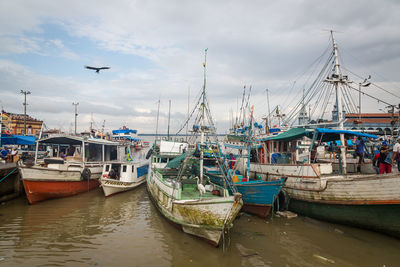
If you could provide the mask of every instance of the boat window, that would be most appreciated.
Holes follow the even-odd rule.
[[[127,170],[127,165],[123,165],[123,169],[122,172],[126,172]]]
[[[104,170],[108,172],[110,168],[110,165],[106,165],[106,170]]]
[[[134,165],[131,165],[132,169],[132,173],[134,173],[134,169],[135,169]]]
[[[167,163],[167,158],[161,158],[161,162],[163,163]]]

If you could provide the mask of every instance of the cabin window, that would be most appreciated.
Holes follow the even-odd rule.
[[[127,170],[127,166],[125,165],[123,165],[123,169],[122,172],[126,172]]]
[[[134,169],[135,169],[133,165],[131,166],[132,170],[132,173],[134,173]]]
[[[110,168],[110,165],[106,165],[106,172],[108,172]]]
[[[167,163],[167,161],[168,163],[167,158],[161,158],[161,163]]]

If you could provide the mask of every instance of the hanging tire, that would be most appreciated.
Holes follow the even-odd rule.
[[[91,177],[91,172],[89,168],[84,168],[81,173],[81,180],[89,180]]]
[[[277,200],[279,203],[279,211],[284,211],[288,210],[288,207],[290,198],[287,192],[283,190],[282,189],[278,195],[278,199]]]
[[[147,153],[145,158],[148,159],[150,158],[153,152],[153,149],[149,149],[149,151]]]

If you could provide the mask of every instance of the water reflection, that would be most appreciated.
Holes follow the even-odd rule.
[[[397,266],[400,261],[399,249],[400,241],[377,233],[318,221],[300,217],[291,220],[275,217],[266,221],[252,216],[242,215],[236,221],[231,233],[230,246],[224,254],[221,248],[214,248],[203,241],[184,233],[170,224],[161,216],[148,198],[145,185],[135,190],[105,198],[100,188],[90,192],[72,197],[43,202],[36,205],[28,205],[26,200],[22,198],[8,202],[0,206],[0,265],[9,266],[128,266],[252,266],[315,266],[328,265],[351,266]]]

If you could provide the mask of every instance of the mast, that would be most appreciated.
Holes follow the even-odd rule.
[[[188,87],[188,96],[187,111],[187,116],[189,121],[189,114],[190,110],[189,112],[190,106],[189,107],[190,95],[190,87]],[[189,123],[187,121],[186,126],[186,143],[188,140],[188,127]]]
[[[266,90],[267,96],[268,112],[267,118],[268,120],[268,125],[266,123],[266,127],[267,127],[267,125],[269,129],[271,125],[270,124],[270,108],[269,97],[269,93],[268,95],[269,90],[267,88]]]
[[[156,124],[156,133],[155,140],[157,140],[158,134],[158,129],[159,115],[160,104],[160,100],[159,98],[158,103],[157,115]]]
[[[169,105],[168,120],[168,124],[167,137],[168,142],[169,140],[170,125],[170,116],[171,104],[171,100],[169,100]]]
[[[206,79],[206,63],[208,47],[205,50],[205,57],[203,65],[204,71],[203,91],[202,94],[201,115],[202,113],[200,129],[201,135],[200,155],[200,183],[202,183],[203,179],[203,175],[204,153],[202,149],[202,148],[204,144],[204,135],[205,111],[205,99]]]
[[[333,41],[334,57],[335,66],[334,67],[335,71],[335,75],[332,75],[336,93],[336,102],[338,115],[339,125],[339,129],[342,130],[344,129],[343,124],[344,123],[343,116],[341,92],[341,88],[340,84],[345,83],[339,69],[338,52],[338,47],[333,35],[333,31],[331,31],[332,41]],[[340,134],[340,138],[341,146],[340,148],[341,152],[342,170],[343,174],[346,174],[346,166],[347,168],[346,160],[346,156],[344,134]]]
[[[160,114],[160,99],[158,99],[158,103],[157,114],[156,129],[156,139],[157,141],[158,133],[158,117]]]

